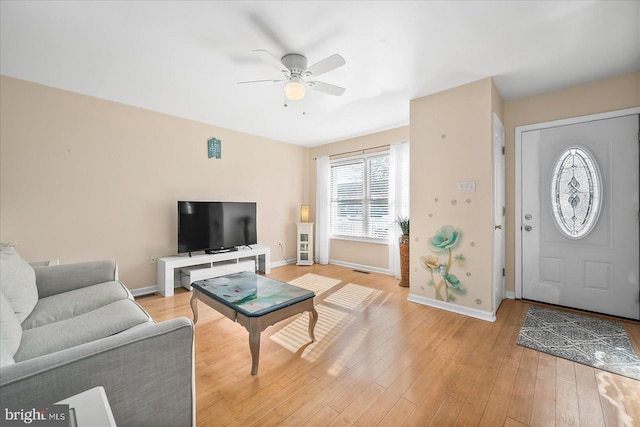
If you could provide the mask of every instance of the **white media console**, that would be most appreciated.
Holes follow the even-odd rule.
[[[258,270],[266,274],[270,274],[270,247],[262,245],[252,245],[252,248],[240,248],[236,251],[232,251],[213,254],[205,254],[189,256],[175,256],[158,258],[157,263],[158,287],[160,292],[166,297],[174,295],[175,279],[175,270],[185,268],[185,274],[197,280],[209,277],[214,277],[239,271],[246,271],[248,265],[246,261],[253,259]],[[186,268],[186,267],[200,266],[200,268]],[[237,265],[232,265],[234,260]]]

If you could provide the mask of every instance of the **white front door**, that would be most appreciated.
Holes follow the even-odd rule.
[[[522,136],[521,240],[522,246],[522,298],[640,320],[639,249],[639,182],[638,115],[627,116],[524,132]]]

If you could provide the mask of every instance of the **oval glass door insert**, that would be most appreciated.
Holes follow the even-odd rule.
[[[573,239],[580,239],[589,234],[595,226],[600,212],[602,192],[601,178],[595,158],[586,150],[580,147],[572,147],[565,150],[558,159],[553,170],[551,194],[551,203],[556,224],[562,233],[566,236]]]

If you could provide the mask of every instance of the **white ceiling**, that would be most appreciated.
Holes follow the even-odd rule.
[[[401,126],[409,123],[409,100],[491,76],[505,101],[633,71],[640,71],[640,1],[626,1],[216,1],[0,1],[0,72],[5,75],[303,146],[312,146]],[[279,72],[253,55],[254,49],[266,49],[278,58],[287,53],[303,53],[311,65],[337,52],[348,64],[317,78],[347,89],[340,98],[309,90],[304,102],[291,103],[286,109],[281,85],[272,83],[237,85],[238,81],[279,78]]]

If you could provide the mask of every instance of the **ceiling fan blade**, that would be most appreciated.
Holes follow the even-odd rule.
[[[267,51],[265,50],[254,50],[253,52],[261,59],[266,63],[276,68],[285,74],[289,72],[288,68],[279,60]]]
[[[312,89],[332,95],[336,96],[340,96],[345,92],[345,88],[330,84],[316,81],[306,82],[306,85]]]
[[[257,13],[250,13],[249,18],[261,33],[268,38],[270,42],[276,45],[281,51],[285,52],[291,50],[291,46],[287,44],[276,30],[274,30],[275,25],[267,22],[266,18],[261,15]]]
[[[331,71],[347,63],[339,54],[335,54],[307,68],[305,72],[305,76],[317,76],[324,73]]]
[[[258,83],[265,82],[269,82],[276,83],[283,82],[286,80],[278,79],[269,79],[267,80],[263,80],[245,81],[237,82],[237,84]]]

